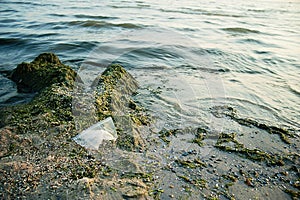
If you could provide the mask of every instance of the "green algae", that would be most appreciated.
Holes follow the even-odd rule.
[[[197,128],[196,130],[195,137],[192,141],[192,143],[195,143],[199,145],[200,147],[203,146],[203,141],[205,138],[206,133],[207,135],[207,130],[206,130],[202,128]]]
[[[169,145],[171,137],[173,136],[176,137],[176,135],[180,133],[183,134],[188,133],[186,134],[191,134],[195,135],[195,138],[194,138],[189,142],[198,144],[199,146],[203,146],[203,140],[206,138],[207,130],[204,129],[199,127],[198,128],[186,127],[187,128],[177,129],[173,129],[167,130],[169,129],[163,129],[160,131],[158,133],[159,138],[168,145]]]
[[[122,149],[130,151],[136,150],[140,150],[144,148],[144,143],[138,133],[137,127],[147,125],[151,123],[151,117],[145,113],[145,109],[138,105],[132,98],[132,97],[136,92],[138,88],[138,83],[121,65],[117,64],[113,64],[108,67],[99,77],[97,77],[92,86],[95,87],[96,93],[95,104],[98,121],[110,116],[113,117],[115,123],[117,128],[118,137],[117,142],[117,146]]]
[[[18,133],[37,132],[55,126],[71,122],[73,120],[72,113],[72,89],[77,73],[68,66],[62,64],[57,56],[51,53],[45,53],[40,55],[32,62],[19,64],[17,68],[12,72],[11,79],[16,82],[18,89],[24,92],[38,92],[32,101],[28,103],[11,107],[2,108],[3,113],[1,117],[2,125],[6,125],[16,127]]]
[[[16,84],[17,82],[18,90],[22,92],[38,92],[51,85],[55,83],[63,84],[68,86],[72,86],[77,75],[75,71],[71,69],[71,67],[62,64],[58,57],[52,53],[45,53],[38,56],[33,62],[29,63],[22,63],[18,65],[16,69],[12,71],[11,78]]]
[[[12,73],[11,78],[17,83],[19,91],[26,92],[36,92],[35,96],[31,102],[25,104],[2,108],[0,112],[1,122],[1,127],[10,128],[17,137],[12,143],[7,143],[8,151],[3,154],[4,157],[10,156],[14,159],[24,157],[30,165],[36,166],[33,170],[32,176],[35,180],[37,186],[43,189],[42,182],[49,183],[55,181],[64,181],[68,182],[85,180],[86,178],[96,180],[111,178],[117,172],[110,169],[100,161],[95,159],[88,154],[87,150],[76,144],[71,140],[79,131],[90,125],[89,118],[85,123],[84,119],[76,128],[74,121],[74,113],[82,115],[81,106],[88,108],[84,97],[78,104],[78,110],[74,102],[74,97],[80,100],[76,92],[81,92],[74,90],[74,86],[80,88],[80,79],[70,67],[63,64],[59,61],[58,57],[53,54],[46,53],[39,56],[31,63],[21,63]],[[142,149],[145,145],[138,131],[138,126],[146,125],[150,123],[150,117],[144,114],[144,109],[132,100],[131,97],[135,93],[138,86],[136,81],[121,65],[112,65],[100,76],[96,85],[94,85],[96,92],[88,95],[95,97],[94,105],[97,110],[97,118],[92,119],[97,121],[109,116],[112,116],[117,128],[118,136],[117,147],[131,151],[135,149]],[[9,187],[5,188],[5,191],[11,194],[20,195],[21,191],[25,190],[30,182],[25,182],[24,187],[16,183],[24,181],[22,177],[14,176],[9,169],[5,179],[9,181]],[[152,179],[152,174],[136,174],[124,173],[129,179],[144,179],[151,183]],[[148,193],[145,188],[138,190],[122,191],[123,195],[130,197]],[[68,184],[56,187],[62,187],[69,188]],[[52,190],[51,187],[46,190],[50,194]],[[7,171],[0,170],[2,176]],[[28,190],[25,195],[33,195]],[[73,81],[78,81],[76,86]],[[131,188],[131,186],[126,186],[126,189]],[[1,180],[1,187],[4,183]],[[24,170],[24,174],[28,173]]]
[[[223,178],[232,182],[236,182],[238,180],[235,176],[228,174],[224,174],[220,176],[223,177]]]
[[[108,67],[99,77],[97,77],[93,84],[96,89],[96,102],[97,113],[100,121],[101,120],[108,116],[112,116],[114,112],[122,111],[130,107],[128,106],[132,104],[130,96],[134,94],[138,88],[138,84],[134,78],[120,65],[114,64]]]
[[[195,159],[191,161],[189,160],[182,160],[178,159],[174,161],[177,163],[181,166],[188,168],[194,169],[200,167],[207,167],[207,165],[203,162],[196,158]]]
[[[293,200],[297,200],[300,196],[300,191],[297,191],[289,189],[286,189],[283,191],[290,195],[293,199]]]
[[[163,140],[166,144],[169,144],[170,142],[171,141],[167,138],[171,136],[176,136],[177,132],[178,134],[179,129],[168,130],[164,129],[162,130],[157,134],[159,134],[159,138]]]
[[[254,161],[258,161],[262,162],[263,161],[270,165],[275,165],[282,166],[285,164],[283,160],[285,159],[280,155],[276,155],[268,153],[258,149],[251,149],[245,148],[243,144],[239,143],[235,138],[235,133],[228,134],[222,133],[221,133],[217,142],[215,146],[217,148],[224,151],[237,153],[239,155],[246,158]],[[230,145],[227,144],[232,144]]]
[[[237,113],[237,110],[229,106],[223,106],[219,107],[216,107],[216,108],[212,110],[212,114],[217,117],[219,118],[223,116],[229,117],[230,118],[234,121],[235,121],[241,125],[249,127],[255,127],[259,129],[267,131],[270,134],[277,134],[283,142],[287,144],[291,144],[291,142],[289,138],[294,138],[295,136],[287,130],[283,128],[278,127],[264,124],[265,123],[261,123],[253,119],[249,118],[240,118]]]
[[[128,172],[121,175],[122,178],[134,178],[143,179],[149,181],[147,180],[151,180],[153,179],[153,175],[152,173],[138,172],[136,173],[132,172]]]
[[[64,86],[58,86],[54,83],[51,87],[47,87],[39,94],[29,103],[12,107],[8,107],[3,109],[6,114],[2,118],[4,124],[10,126],[15,127],[18,134],[22,134],[32,132],[36,132],[44,130],[48,128],[53,127],[71,122],[73,120],[71,104],[72,104],[72,97],[68,87]]]
[[[163,189],[152,189],[154,190],[150,191],[150,195],[156,200],[160,200],[160,195],[165,192],[164,191]]]
[[[198,187],[202,188],[206,188],[207,181],[203,179],[192,179],[186,176],[182,175],[178,175],[179,179],[180,178],[185,182],[195,186]]]

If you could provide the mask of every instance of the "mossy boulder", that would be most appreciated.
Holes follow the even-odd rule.
[[[61,63],[58,57],[52,53],[43,53],[36,58],[30,63],[21,63],[11,72],[11,79],[16,82],[19,92],[37,92],[32,101],[26,104],[17,105],[12,107],[1,108],[1,112],[0,116],[1,120],[1,127],[9,125],[15,128],[17,133],[22,133],[33,132],[48,127],[52,124],[60,125],[72,121],[72,92],[75,79],[79,80],[75,71],[70,67]]]
[[[71,139],[81,131],[76,125],[75,114],[93,115],[84,109],[90,107],[95,108],[95,120],[100,120],[109,116],[113,117],[118,133],[117,147],[130,151],[143,149],[145,145],[138,128],[142,124],[148,124],[148,118],[132,97],[138,88],[137,82],[121,65],[111,65],[97,78],[93,86],[94,91],[88,94],[89,101],[77,94],[81,92],[84,96],[88,96],[78,88],[82,83],[73,69],[61,63],[57,56],[51,53],[40,54],[32,63],[20,63],[11,74],[11,79],[16,82],[20,92],[36,92],[34,98],[29,103],[0,108],[0,151],[0,176],[4,177],[0,184],[0,196],[13,199],[20,197],[27,199],[43,198],[44,199],[72,197],[79,199],[93,198],[92,193],[112,195],[112,187],[116,188],[118,195],[125,198],[143,198],[148,196],[148,185],[144,183],[142,178],[122,178],[126,173],[117,170],[113,171],[114,176],[120,176],[112,179],[108,172],[112,170],[100,161],[102,159],[95,159],[88,150],[78,145]],[[106,187],[108,180],[112,183],[111,187]],[[80,128],[87,128],[90,124],[86,124]],[[125,181],[120,185],[119,180]],[[100,189],[105,192],[101,193]],[[100,195],[99,199],[103,199]]]
[[[72,123],[79,120],[81,124],[80,128],[74,127],[77,131],[81,131],[97,121],[102,120],[110,116],[114,119],[119,135],[117,142],[118,147],[128,150],[141,149],[145,146],[144,142],[138,130],[139,125],[148,125],[150,121],[149,116],[145,115],[143,110],[132,98],[138,88],[138,83],[121,65],[115,64],[108,66],[106,70],[95,79],[93,86],[94,93],[88,94],[83,93],[82,98],[78,98],[80,90],[74,88],[78,87],[82,83],[80,78],[72,68],[63,64],[55,54],[51,53],[43,53],[30,63],[22,63],[18,65],[16,69],[12,71],[11,79],[16,82],[19,91],[26,92],[37,92],[37,94],[31,102],[24,104],[6,108],[2,108],[1,116],[1,127],[8,125],[16,128],[18,134],[30,133],[45,129],[48,127]],[[84,113],[86,108],[94,105],[95,113]],[[91,97],[92,101],[85,101],[86,95]],[[84,116],[84,118],[76,116],[76,115]]]
[[[101,120],[109,116],[112,116],[115,122],[118,129],[118,135],[117,144],[120,148],[130,150],[139,149],[143,149],[145,144],[139,132],[137,127],[141,125],[146,125],[150,123],[150,117],[143,112],[144,110],[139,106],[135,102],[132,98],[137,91],[138,87],[138,83],[134,77],[125,70],[121,65],[117,64],[113,64],[108,67],[99,77],[97,77],[93,84],[96,92],[95,101],[96,109],[96,113],[100,121]]]
[[[100,119],[107,115],[111,116],[112,115],[124,115],[129,108],[129,103],[131,100],[131,96],[135,93],[138,88],[138,83],[122,66],[117,64],[113,64],[108,67],[99,77],[97,77],[93,84],[95,88],[96,92],[96,102],[97,112]]]
[[[61,63],[59,59],[55,54],[51,53],[42,53],[30,63],[26,63],[24,62],[18,65],[16,69],[11,73],[11,79],[16,82],[17,86],[19,92],[39,92],[43,89],[55,83],[64,84],[69,86],[73,85],[76,76],[76,72],[69,67]]]

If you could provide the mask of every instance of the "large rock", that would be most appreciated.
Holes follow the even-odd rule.
[[[117,64],[113,64],[108,67],[94,82],[94,86],[96,91],[96,112],[99,118],[102,119],[108,116],[112,116],[118,129],[118,135],[117,144],[120,148],[130,150],[140,150],[144,149],[145,143],[141,136],[138,126],[145,125],[149,124],[150,120],[149,116],[145,115],[142,108],[137,105],[131,97],[137,92],[138,87],[138,83],[134,77],[125,70],[121,65]]]
[[[30,63],[26,63],[24,62],[18,65],[16,69],[11,73],[11,78],[17,85],[18,91],[23,92],[38,92],[47,87],[55,83],[58,83],[68,85],[72,85],[74,81],[76,76],[76,72],[69,67],[61,63],[59,59],[55,54],[51,53],[43,53],[38,56],[35,60]]]

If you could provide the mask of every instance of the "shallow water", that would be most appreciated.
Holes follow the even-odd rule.
[[[225,120],[213,118],[209,109],[219,105],[229,105],[237,109],[241,116],[248,117],[270,124],[296,130],[300,130],[300,86],[299,82],[300,68],[299,54],[300,44],[300,2],[296,0],[286,1],[269,0],[244,2],[235,0],[217,1],[151,1],[147,0],[133,1],[108,1],[99,3],[95,1],[51,1],[44,3],[35,0],[27,1],[3,0],[1,4],[0,13],[0,65],[1,77],[0,104],[5,105],[26,102],[33,95],[17,94],[15,86],[5,75],[23,61],[29,62],[42,52],[55,52],[62,61],[77,70],[87,85],[91,83],[97,74],[101,73],[107,65],[113,62],[123,64],[139,81],[141,88],[136,98],[142,104],[156,117],[156,129],[172,128],[199,124],[217,131],[227,129]]]

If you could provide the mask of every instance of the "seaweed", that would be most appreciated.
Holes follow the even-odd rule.
[[[239,143],[235,138],[235,133],[228,134],[222,133],[221,133],[217,142],[215,145],[215,147],[221,150],[236,153],[241,156],[254,161],[260,161],[260,162],[264,161],[268,164],[271,165],[275,165],[282,166],[285,164],[283,160],[285,159],[282,156],[278,155],[274,155],[263,151],[258,149],[251,149],[245,148],[243,144]],[[229,146],[223,145],[225,144],[229,144],[231,143],[234,145]]]
[[[283,128],[275,127],[277,126],[268,125],[261,123],[250,118],[242,118],[238,117],[237,110],[229,106],[222,106],[218,107],[214,107],[216,108],[211,110],[213,115],[216,117],[221,118],[219,117],[225,116],[230,118],[234,121],[235,121],[241,125],[251,127],[249,126],[253,126],[259,129],[267,131],[270,134],[275,134],[279,135],[279,136],[283,142],[287,144],[291,144],[289,137],[293,138],[295,136],[287,130]]]
[[[199,145],[200,147],[203,146],[203,140],[204,140],[207,133],[207,130],[206,130],[202,128],[197,128],[196,130],[195,137],[192,141],[192,143],[195,143]]]
[[[291,196],[294,200],[297,200],[300,196],[300,191],[297,191],[289,189],[285,189],[284,192],[285,192]]]
[[[16,83],[20,92],[36,92],[31,102],[24,104],[1,108],[0,114],[1,124],[1,137],[3,143],[2,148],[8,149],[0,154],[1,159],[0,172],[4,178],[1,182],[1,196],[10,198],[36,196],[41,194],[41,189],[47,191],[41,195],[48,198],[52,190],[67,188],[71,185],[87,180],[92,180],[106,179],[117,173],[113,171],[99,160],[94,159],[85,148],[75,144],[71,139],[81,130],[90,125],[90,119],[85,119],[76,127],[74,113],[84,117],[81,107],[88,108],[90,102],[85,102],[85,98],[81,99],[74,88],[81,89],[80,79],[74,70],[60,62],[56,55],[49,53],[39,55],[32,63],[22,63],[12,72],[11,77]],[[97,117],[91,121],[95,122],[108,116],[112,116],[118,130],[119,136],[117,142],[118,147],[130,151],[143,148],[144,143],[136,127],[150,123],[150,117],[144,114],[144,109],[131,99],[138,86],[135,80],[121,65],[110,65],[100,77],[95,87],[96,93],[87,94],[95,99],[93,107],[97,108]],[[131,196],[142,195],[146,193],[146,189],[123,191],[123,195]],[[151,174],[130,174],[126,177],[133,179],[141,178],[152,182]],[[56,182],[50,187],[44,188],[46,184]],[[10,156],[13,161],[8,163],[6,157]],[[78,99],[78,104],[74,105],[74,98]],[[14,171],[10,165],[14,165],[18,171]],[[77,195],[76,191],[72,189],[72,195]],[[79,84],[75,85],[75,78]],[[29,169],[19,167],[28,166]],[[90,184],[88,188],[90,193],[91,188]]]
[[[191,179],[183,175],[178,175],[179,179],[180,178],[185,182],[193,185],[197,187],[204,188],[206,188],[207,181],[203,179]]]
[[[207,165],[203,162],[196,158],[197,159],[192,160],[194,161],[186,160],[181,160],[179,159],[175,160],[175,162],[184,167],[194,169],[194,168],[203,167],[207,167]]]
[[[157,134],[159,134],[159,138],[163,140],[166,144],[169,144],[170,142],[171,141],[167,138],[171,136],[176,136],[177,132],[178,134],[179,129],[168,130],[164,129],[162,130]]]

